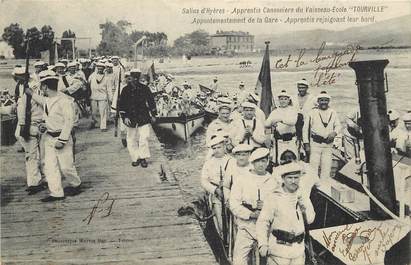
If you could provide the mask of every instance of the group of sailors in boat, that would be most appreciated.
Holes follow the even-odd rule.
[[[347,160],[359,158],[360,144],[358,140],[362,137],[360,116],[357,110],[347,116],[344,128],[337,112],[330,107],[331,97],[325,90],[316,96],[308,92],[309,83],[304,79],[297,81],[298,95],[295,99],[283,89],[277,96],[277,107],[266,117],[258,105],[258,95],[251,93],[237,106],[227,97],[218,97],[217,102],[218,118],[209,124],[206,134],[206,143],[209,149],[201,174],[201,185],[209,197],[209,205],[215,215],[216,227],[225,245],[235,244],[233,248],[227,247],[234,265],[249,264],[250,254],[257,249],[260,257],[267,257],[268,264],[305,264],[304,239],[306,225],[314,222],[315,212],[309,197],[312,189],[331,176],[332,161],[334,149],[343,147],[342,153]],[[406,113],[401,121],[397,111],[391,110],[387,114],[390,120],[391,136],[393,152],[405,153],[410,150],[411,113]]]

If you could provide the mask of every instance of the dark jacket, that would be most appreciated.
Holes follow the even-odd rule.
[[[122,119],[128,118],[132,123],[130,127],[138,127],[147,124],[151,123],[151,116],[157,116],[156,104],[152,93],[148,87],[144,85],[139,83],[137,88],[134,88],[129,84],[123,88],[120,96],[119,105],[119,111]]]

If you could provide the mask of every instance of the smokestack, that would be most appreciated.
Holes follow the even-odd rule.
[[[396,202],[392,163],[392,157],[389,142],[389,123],[384,85],[384,69],[389,61],[387,60],[374,60],[368,61],[349,62],[349,66],[354,69],[356,76],[356,81],[358,90],[360,109],[360,114],[362,122],[361,126],[364,136],[364,142],[366,161],[367,174],[370,186],[371,193],[389,209],[396,214]],[[374,203],[370,200],[371,212],[371,217],[375,219],[388,219],[390,217]]]

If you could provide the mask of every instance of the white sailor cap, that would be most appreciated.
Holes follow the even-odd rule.
[[[217,100],[219,103],[228,105],[232,104],[232,101],[227,97],[219,97]]]
[[[297,82],[297,86],[300,85],[302,85],[308,87],[309,85],[308,81],[307,80],[303,78],[304,79],[302,79],[298,81]]]
[[[130,70],[130,76],[136,75],[137,74],[141,74],[141,70],[138,68],[134,68]]]
[[[138,68],[134,68],[130,70],[131,75],[133,73],[141,73],[141,70]]]
[[[62,59],[58,62],[64,63],[68,63],[68,60],[66,59]]]
[[[299,173],[299,174],[303,172],[301,165],[297,162],[292,162],[287,164],[281,165],[279,166],[274,169],[279,176],[284,177],[291,174],[295,174]]]
[[[244,86],[244,82],[242,81],[240,81],[239,85],[242,86]]]
[[[216,145],[225,141],[225,137],[221,135],[216,135],[216,136],[211,138],[209,145],[209,147],[212,147]]]
[[[278,95],[278,98],[282,97],[286,97],[290,98],[290,96],[287,92],[286,90],[282,90]]]
[[[108,62],[105,64],[105,67],[111,67],[111,69],[114,65],[112,63]]]
[[[321,93],[317,96],[317,100],[323,98],[330,100],[331,100],[331,98],[327,93],[326,91],[321,91]]]
[[[249,161],[251,162],[255,162],[253,161],[259,160],[268,156],[270,152],[269,149],[262,147],[255,149],[250,156]]]
[[[54,66],[54,68],[61,67],[65,68],[66,67],[64,63],[60,62],[56,63]]]
[[[105,67],[105,63],[101,62],[103,61],[99,61],[95,64],[97,68],[98,67]]]
[[[241,104],[241,107],[246,108],[250,108],[255,109],[257,106],[254,104],[250,102],[246,102],[248,101],[244,102]]]
[[[52,79],[56,80],[60,79],[59,78],[55,72],[51,70],[44,70],[39,73],[40,82],[41,82]]]
[[[119,56],[112,56],[111,59],[120,59]]]
[[[125,77],[131,76],[130,75],[130,71],[126,71],[125,73]]]
[[[55,67],[55,65],[48,65],[47,68],[49,70],[53,70]]]
[[[242,152],[251,152],[253,150],[253,146],[252,146],[248,144],[240,144],[236,146],[235,146],[232,151],[233,155],[234,154]]]
[[[411,111],[409,111],[405,114],[404,114],[402,118],[404,122],[410,122],[411,120]]]
[[[34,63],[34,67],[40,67],[44,65],[46,63],[43,61],[37,61]]]
[[[391,108],[388,112],[390,122],[391,121],[393,121],[399,119],[400,115],[399,114],[396,110],[392,109]]]
[[[69,62],[67,65],[67,68],[74,67],[75,67],[77,66],[76,62],[72,61],[73,62]]]
[[[19,65],[20,66],[16,66],[13,70],[12,75],[21,75],[25,74],[25,68]]]
[[[216,76],[212,79],[214,80],[218,80],[217,76]]]
[[[84,63],[87,62],[87,59],[83,58],[79,58],[78,60],[80,63]]]
[[[249,93],[249,98],[254,101],[257,102],[259,101],[259,97],[258,94],[254,93]]]

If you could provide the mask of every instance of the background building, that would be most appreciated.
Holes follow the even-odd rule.
[[[219,52],[250,52],[254,51],[254,35],[249,34],[249,32],[235,31],[220,31],[218,30],[215,35],[211,35],[211,42],[210,40],[211,47],[214,51]]]

